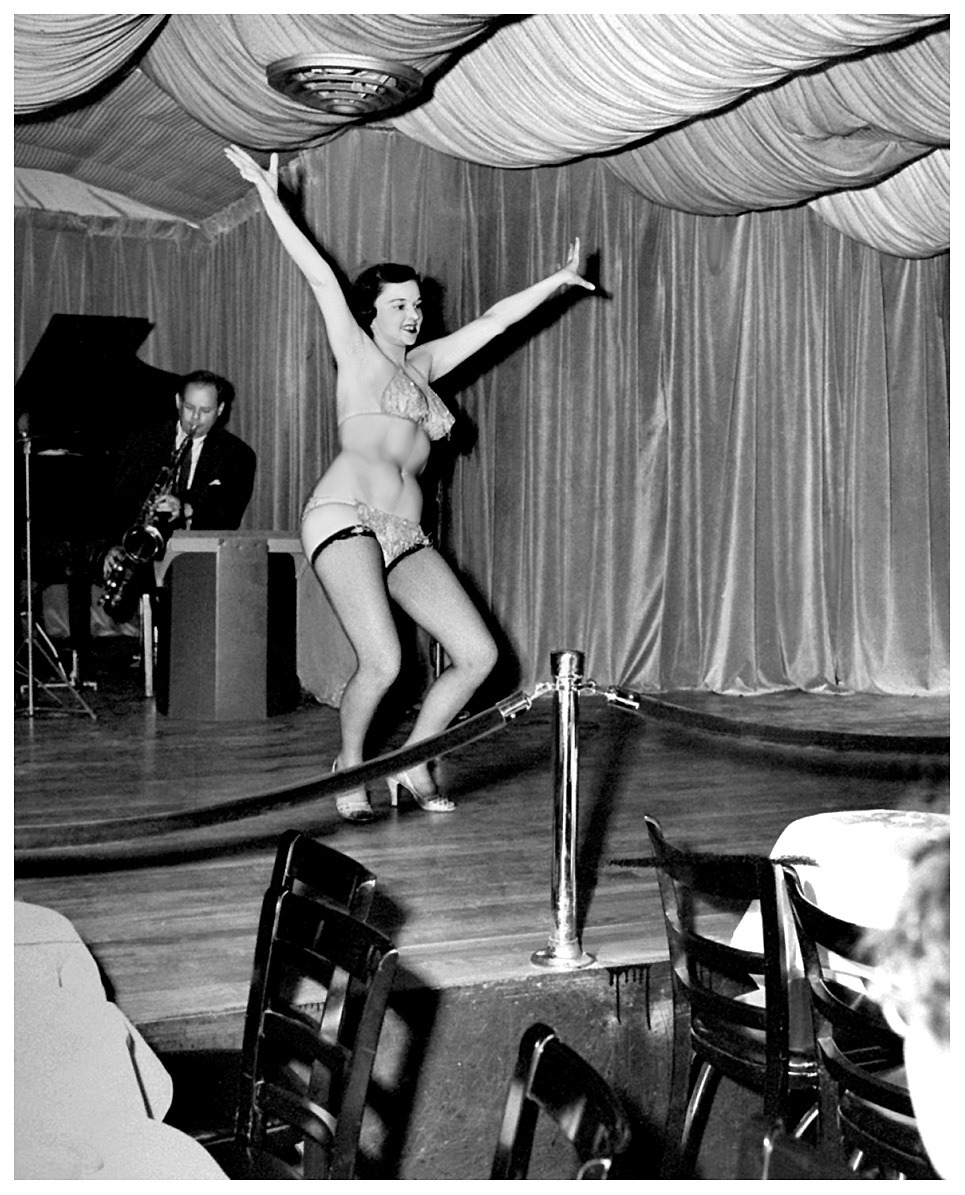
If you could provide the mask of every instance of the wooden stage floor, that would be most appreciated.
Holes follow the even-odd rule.
[[[405,983],[430,989],[547,975],[529,961],[550,933],[554,718],[551,698],[540,698],[529,711],[499,730],[444,757],[439,778],[460,806],[454,814],[431,816],[411,807],[390,812],[386,790],[372,794],[383,820],[357,827],[338,820],[331,798],[261,817],[137,842],[86,848],[45,875],[39,852],[16,852],[15,897],[56,908],[72,920],[100,963],[116,1002],[160,1044],[220,1045],[216,1026],[226,1018],[236,1024],[245,1004],[256,922],[277,835],[288,826],[300,827],[364,862],[380,879],[375,921],[400,946]],[[666,949],[642,816],[656,815],[670,838],[707,849],[767,851],[787,821],[810,813],[842,808],[948,808],[948,700],[783,693],[756,698],[727,698],[704,694],[667,694],[673,705],[743,726],[743,734],[722,734],[615,708],[599,697],[580,698],[580,920],[583,946],[598,967],[615,968],[663,959]],[[108,676],[88,699],[98,721],[83,716],[15,718],[15,821],[17,834],[124,816],[212,806],[281,785],[299,785],[324,776],[337,745],[337,712],[314,703],[256,724],[187,723],[165,718],[137,694],[130,672],[121,685]],[[757,727],[880,734],[886,751],[834,749],[761,742]],[[895,750],[905,735],[915,750]],[[401,728],[385,749],[401,743]]]

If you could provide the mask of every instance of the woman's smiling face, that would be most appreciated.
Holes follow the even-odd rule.
[[[384,284],[375,301],[375,316],[371,328],[374,340],[394,345],[409,347],[415,344],[422,324],[422,303],[420,287],[416,281],[410,280],[405,282]]]

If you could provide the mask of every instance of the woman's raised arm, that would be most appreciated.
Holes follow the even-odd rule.
[[[238,170],[242,177],[256,186],[266,213],[273,225],[283,246],[310,284],[318,302],[332,349],[337,359],[344,350],[352,346],[363,333],[353,316],[335,272],[316,247],[296,225],[282,203],[278,193],[278,159],[275,153],[271,155],[269,168],[264,169],[246,152],[234,144],[225,148],[225,154]]]
[[[557,271],[527,288],[497,302],[480,316],[456,331],[420,346],[429,367],[424,371],[430,380],[443,376],[462,363],[511,326],[528,315],[563,287],[575,285],[591,291],[596,289],[595,285],[582,276],[580,269],[581,254],[579,237],[572,244],[566,261]]]

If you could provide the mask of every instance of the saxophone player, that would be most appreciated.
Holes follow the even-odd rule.
[[[256,462],[255,454],[249,446],[222,426],[233,394],[230,383],[212,372],[196,370],[182,378],[176,397],[176,419],[139,428],[129,438],[120,455],[110,504],[111,546],[104,559],[104,574],[109,576],[123,552],[121,544],[126,532],[144,518],[162,521],[168,531],[181,527],[196,530],[237,530],[252,494]],[[158,480],[179,456],[183,464],[154,497]],[[141,593],[151,581],[152,566],[147,566],[138,582]],[[178,452],[188,439],[191,447]]]

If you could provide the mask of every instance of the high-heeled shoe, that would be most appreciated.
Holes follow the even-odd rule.
[[[397,807],[400,789],[409,795],[425,812],[448,812],[453,810],[457,807],[452,800],[436,790],[430,793],[422,793],[412,781],[407,772],[403,771],[393,776],[386,777],[392,808]]]
[[[376,821],[378,816],[372,808],[364,787],[347,792],[336,795],[336,809],[339,815],[348,822],[361,823]],[[332,769],[333,775],[339,771],[339,761],[337,757],[333,762]]]

